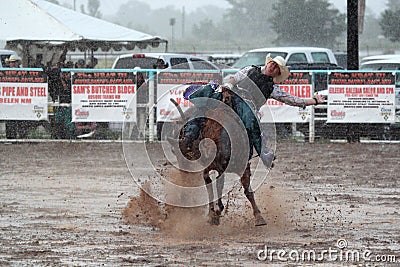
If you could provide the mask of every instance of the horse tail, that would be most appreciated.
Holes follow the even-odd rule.
[[[178,111],[180,115],[183,120],[186,120],[186,117],[182,109],[178,103],[172,98],[170,98],[170,101],[174,104]]]

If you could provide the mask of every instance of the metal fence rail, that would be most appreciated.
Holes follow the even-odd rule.
[[[399,138],[400,120],[400,81],[399,77],[400,71],[394,71],[396,90],[395,92],[396,96],[395,108],[396,112],[396,120],[394,123],[382,124],[369,123],[369,122],[350,124],[344,124],[326,123],[327,119],[327,104],[322,104],[312,108],[311,117],[309,123],[293,123],[291,127],[302,132],[309,142],[314,142],[315,138],[323,138],[324,132],[329,132],[333,135],[336,134],[341,137],[351,134],[346,128],[351,127],[356,127],[359,134],[364,134],[369,131],[376,131],[377,135],[389,134],[391,138],[395,139]],[[146,131],[142,137],[149,141],[156,141],[156,125],[157,121],[154,110],[157,109],[157,75],[160,70],[152,69],[129,70],[101,69],[62,69],[61,72],[108,72],[131,71],[144,73],[147,77],[147,87],[148,103],[142,102],[138,103],[137,107],[147,111],[147,121],[143,129]],[[368,72],[366,71],[332,71],[316,70],[314,71],[308,71],[312,76],[312,93],[317,92],[322,92],[328,88],[328,75],[333,72],[341,72],[345,74],[357,72]],[[39,122],[47,131],[51,131],[51,123],[54,118],[56,109],[60,107],[70,107],[71,104],[61,103],[56,99],[48,102],[48,120],[43,122]],[[224,69],[219,71],[213,70],[187,70],[167,69],[166,71],[173,73],[220,73],[221,80],[229,74],[235,73],[238,70],[230,69]],[[4,139],[4,121],[0,128],[3,132],[2,136]],[[293,73],[305,71],[294,70]],[[317,82],[316,76],[320,77]],[[321,74],[323,78],[321,81]]]

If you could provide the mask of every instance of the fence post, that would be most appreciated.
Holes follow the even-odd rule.
[[[149,73],[149,104],[148,102],[149,108],[149,142],[153,142],[154,140],[154,121],[155,115],[154,117],[155,105],[154,100],[155,90],[154,73],[155,72],[151,71]]]
[[[309,132],[309,143],[314,143],[315,137],[315,106],[312,106],[310,112]],[[315,89],[315,74],[316,73],[312,72],[312,80],[311,93],[311,97],[313,97]]]

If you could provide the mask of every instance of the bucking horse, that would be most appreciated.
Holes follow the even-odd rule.
[[[200,142],[207,139],[212,140],[214,149],[212,162],[207,165],[203,170],[203,178],[205,182],[208,193],[209,201],[209,220],[212,225],[220,225],[220,217],[224,207],[222,200],[222,193],[225,179],[224,174],[228,166],[231,159],[231,141],[225,128],[220,122],[224,122],[227,118],[226,106],[232,107],[232,93],[229,89],[223,88],[222,93],[222,101],[213,108],[206,111],[205,116],[199,138],[192,143],[188,150],[181,142],[183,135],[183,122],[187,120],[186,115],[182,110],[179,105],[174,99],[169,99],[174,103],[180,114],[181,120],[176,122],[179,126],[174,128],[179,130],[174,135],[174,140],[178,140],[178,145],[184,157],[189,160],[195,160],[200,158],[201,152],[206,153],[211,150],[207,146],[212,142]],[[247,165],[239,171],[234,171],[240,178],[241,184],[243,187],[245,195],[251,204],[256,226],[266,225],[266,223],[256,203],[254,195],[250,185],[250,180],[251,174],[249,161],[247,161]],[[213,170],[218,173],[216,180],[217,201],[214,201],[214,195],[210,173]],[[170,143],[177,142],[170,139]]]

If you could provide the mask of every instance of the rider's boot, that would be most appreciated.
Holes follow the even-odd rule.
[[[273,152],[271,151],[262,151],[260,155],[260,157],[264,165],[268,168],[272,168],[274,167],[274,163],[273,162],[276,158]]]

